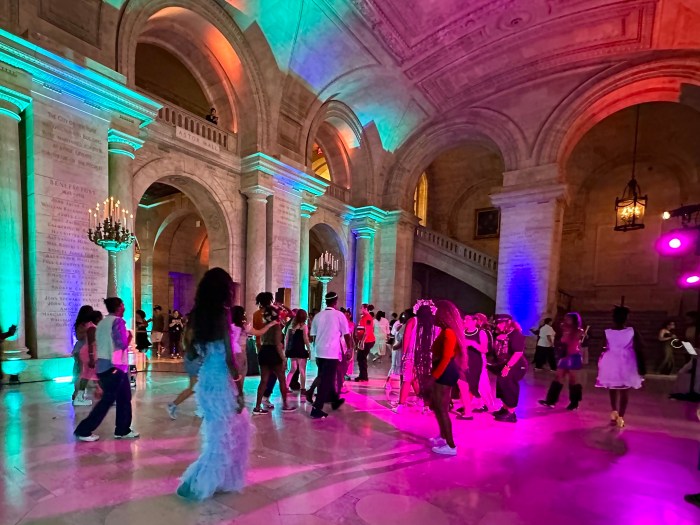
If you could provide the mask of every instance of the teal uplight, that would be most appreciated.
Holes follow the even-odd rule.
[[[114,148],[110,148],[109,147],[108,152],[114,154],[127,156],[133,160],[136,158],[134,154],[133,153],[123,149]]]
[[[69,383],[73,381],[74,380],[73,376],[59,376],[61,377],[57,377],[53,378],[53,381],[57,383]]]
[[[27,367],[27,363],[23,360],[15,359],[11,359],[2,362],[2,368],[3,372],[7,375],[18,375],[22,373]]]

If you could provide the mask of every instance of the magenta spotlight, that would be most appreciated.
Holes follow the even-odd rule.
[[[698,230],[694,228],[677,229],[667,232],[657,239],[656,246],[657,251],[662,255],[667,256],[681,256],[693,252],[698,239]]]
[[[679,285],[686,288],[696,287],[700,286],[700,272],[690,272],[683,274],[680,280]]]

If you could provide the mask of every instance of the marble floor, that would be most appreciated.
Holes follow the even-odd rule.
[[[536,403],[552,376],[544,372],[526,377],[518,425],[495,423],[489,415],[477,415],[475,421],[454,421],[459,453],[454,459],[432,455],[425,440],[437,432],[432,416],[415,413],[396,416],[387,407],[396,394],[387,395],[382,387],[381,369],[376,368],[370,384],[351,385],[346,405],[324,421],[308,419],[309,406],[301,402],[299,412],[255,417],[256,434],[247,487],[242,494],[222,494],[197,505],[174,496],[179,475],[197,455],[199,421],[193,414],[193,400],[186,401],[176,422],[169,419],[163,407],[186,383],[185,375],[168,372],[140,373],[135,398],[135,427],[143,434],[140,440],[129,442],[112,440],[113,412],[99,430],[103,439],[94,443],[77,443],[72,436],[75,420],[87,412],[87,408],[72,409],[69,384],[39,383],[7,388],[0,394],[0,525],[140,525],[211,525],[218,524],[311,525],[331,524],[364,525],[560,525],[698,525],[700,509],[682,501],[685,493],[700,492],[698,464],[700,428],[693,405],[665,399],[669,381],[650,380],[643,392],[634,393],[627,419],[628,427],[621,431],[609,428],[606,394],[587,385],[583,406],[577,413],[540,408]],[[258,378],[249,378],[245,389],[251,394]]]

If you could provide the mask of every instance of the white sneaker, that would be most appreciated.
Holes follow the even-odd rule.
[[[176,415],[177,410],[177,406],[173,403],[169,403],[166,407],[169,416],[172,420],[176,420],[177,418],[177,413]]]
[[[445,439],[439,436],[435,437],[433,437],[429,439],[431,446],[436,447],[441,447],[446,445],[446,443]]]
[[[456,456],[457,454],[457,450],[456,446],[455,448],[450,447],[446,444],[442,446],[436,446],[432,448],[432,451],[437,454],[445,455],[450,456]]]
[[[393,408],[392,411],[393,412],[397,414],[400,414],[405,413],[406,409],[406,406],[403,404],[399,404]]]
[[[73,401],[73,406],[91,406],[93,403],[93,401],[85,398],[85,391],[79,391],[77,395]]]
[[[92,434],[88,436],[76,436],[79,441],[90,442],[94,442],[98,440],[99,440],[99,435],[97,435],[93,433],[94,434]]]
[[[140,437],[139,433],[133,430],[131,430],[128,434],[124,435],[116,435],[115,433],[114,438],[117,439],[136,439]]]
[[[268,410],[272,410],[274,409],[274,405],[266,398],[263,398],[262,402],[261,403],[262,407],[263,407]]]

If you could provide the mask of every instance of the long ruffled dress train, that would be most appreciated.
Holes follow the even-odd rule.
[[[195,396],[198,408],[197,414],[204,419],[200,428],[201,444],[201,453],[198,459],[187,468],[182,477],[180,485],[177,490],[178,495],[188,499],[199,500],[207,499],[217,492],[238,492],[244,487],[247,468],[251,436],[251,423],[247,412],[237,413],[237,388],[230,376],[225,360],[225,346],[223,341],[215,341],[204,345],[204,357],[195,391]]]

